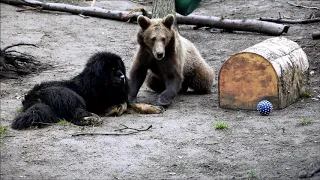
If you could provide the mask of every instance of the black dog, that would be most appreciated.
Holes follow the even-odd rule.
[[[60,122],[58,121],[63,118],[77,125],[92,125],[101,123],[100,117],[94,114],[99,114],[106,113],[107,109],[114,106],[128,102],[128,85],[124,63],[120,57],[114,54],[106,52],[99,52],[92,56],[88,61],[85,68],[81,73],[70,80],[64,81],[58,81],[44,82],[36,86],[27,93],[23,102],[23,112],[15,118],[11,126],[14,129],[24,129],[33,126],[41,127],[48,124]]]

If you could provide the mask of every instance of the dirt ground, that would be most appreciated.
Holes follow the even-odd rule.
[[[261,116],[255,111],[232,110],[219,108],[217,84],[214,85],[212,93],[207,95],[182,95],[176,98],[174,104],[161,115],[124,115],[120,117],[105,117],[103,125],[98,127],[80,127],[70,124],[65,125],[57,124],[46,128],[16,131],[9,128],[7,134],[1,141],[1,179],[151,179],[296,179],[305,176],[320,167],[320,40],[311,40],[311,32],[320,31],[320,23],[292,25],[285,36],[301,45],[307,54],[310,62],[310,84],[311,98],[301,99],[283,110],[274,110],[270,116]],[[20,42],[36,44],[39,48],[19,48],[33,55],[40,61],[54,65],[53,69],[19,79],[3,80],[1,84],[1,126],[9,125],[20,107],[23,95],[36,84],[42,81],[67,79],[80,72],[89,56],[98,51],[108,50],[119,54],[124,60],[128,70],[131,65],[131,59],[136,48],[135,36],[138,28],[136,24],[127,23],[95,18],[84,18],[66,13],[29,11],[17,12],[19,8],[1,3],[1,47]],[[209,31],[204,29],[193,30],[192,26],[180,26],[180,33],[194,43],[211,66],[215,68],[217,75],[222,64],[233,54],[266,39],[272,37],[258,33]],[[285,0],[211,0],[204,0],[194,14],[222,16],[229,18],[251,18],[284,16],[295,19],[308,18],[312,12],[320,11],[292,6]],[[85,132],[113,132],[117,129],[122,128],[122,124],[134,128],[145,128],[152,124],[151,130],[128,136],[70,136],[74,133]],[[143,6],[127,1],[98,1],[96,5],[107,9],[128,10]],[[156,96],[144,87],[139,94],[139,101],[152,101]],[[218,121],[225,121],[230,125],[228,130],[216,130],[214,124]],[[303,5],[320,7],[320,0],[297,1]],[[311,124],[303,126],[298,123],[303,119],[313,120]],[[91,2],[69,2],[87,6]],[[320,179],[319,173],[308,179]],[[148,3],[147,9],[152,9]]]

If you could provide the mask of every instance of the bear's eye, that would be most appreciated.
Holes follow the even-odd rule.
[[[161,41],[165,42],[163,41],[167,40],[163,37],[161,39]]]
[[[154,37],[152,38],[151,39],[152,43],[153,42],[157,39]]]

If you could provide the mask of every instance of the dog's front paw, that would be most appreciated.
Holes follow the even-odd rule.
[[[102,124],[102,120],[101,117],[93,113],[91,113],[92,116],[83,117],[81,120],[81,121],[83,125],[100,125]]]
[[[127,103],[122,103],[122,104],[111,106],[113,107],[108,108],[105,115],[108,116],[121,116],[127,109]]]

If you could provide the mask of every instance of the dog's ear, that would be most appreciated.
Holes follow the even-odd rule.
[[[149,18],[145,16],[141,15],[139,15],[137,19],[137,21],[141,28],[145,30],[146,29],[150,26],[151,22]]]
[[[167,16],[163,18],[162,22],[167,28],[171,29],[172,26],[174,22],[174,16],[172,14],[168,14]]]
[[[102,53],[97,53],[90,57],[90,58],[87,63],[84,71],[82,71],[86,74],[88,73],[100,78],[104,78],[106,77],[105,68],[106,65],[102,55],[100,54]]]
[[[94,68],[93,69],[94,73],[96,76],[97,77],[101,78],[105,78],[107,77],[106,70],[106,63],[108,62],[104,61],[98,60],[100,61],[96,61],[94,64]]]

